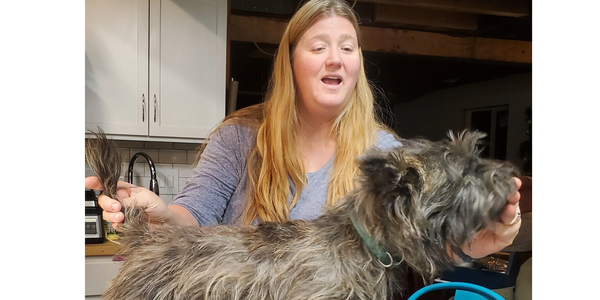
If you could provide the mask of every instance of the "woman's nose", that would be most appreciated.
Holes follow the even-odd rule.
[[[331,67],[341,67],[343,63],[342,62],[341,58],[337,50],[332,48],[329,52],[329,56],[326,62],[326,66]]]

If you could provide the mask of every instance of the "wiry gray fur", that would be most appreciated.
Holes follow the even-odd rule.
[[[356,222],[377,243],[395,258],[402,261],[429,279],[454,263],[447,251],[447,245],[463,245],[478,231],[498,220],[510,194],[516,191],[514,180],[515,170],[510,164],[479,158],[475,143],[485,134],[464,131],[456,136],[449,132],[450,140],[438,142],[414,139],[402,141],[403,146],[389,151],[370,150],[358,159],[362,173],[358,179],[358,187],[322,216],[312,221],[294,220],[282,224],[267,223],[256,226],[235,227],[223,226],[186,228],[170,226],[150,230],[145,222],[145,213],[137,207],[127,207],[120,242],[124,245],[121,252],[127,259],[104,295],[104,299],[326,299],[388,299],[401,285],[390,268],[386,268],[369,250],[353,225],[349,216],[354,213]]]

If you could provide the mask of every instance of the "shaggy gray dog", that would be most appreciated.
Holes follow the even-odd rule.
[[[510,195],[516,192],[515,169],[510,163],[481,159],[475,143],[486,134],[464,131],[456,136],[449,131],[449,140],[434,142],[422,139],[401,140],[403,146],[389,151],[370,150],[358,159],[361,172],[355,189],[319,218],[311,221],[294,220],[282,224],[266,223],[256,226],[175,227],[166,225],[156,229],[149,229],[145,221],[145,213],[137,207],[127,207],[120,240],[123,246],[120,254],[126,256],[126,261],[104,295],[104,299],[381,299],[387,299],[401,286],[392,268],[403,262],[428,279],[455,264],[446,247],[457,247],[466,243],[478,232],[499,219]],[[120,166],[116,149],[100,130],[96,139],[87,139],[86,156],[92,169],[105,184],[105,192],[114,199]]]

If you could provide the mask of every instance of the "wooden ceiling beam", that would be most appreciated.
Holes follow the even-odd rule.
[[[386,28],[361,26],[363,34],[363,51],[369,51],[454,58],[484,60],[503,62],[532,63],[532,43],[527,41],[520,41],[470,37],[459,37],[436,33]],[[228,21],[228,38],[232,41],[278,44],[285,29],[287,22],[279,20],[253,16],[231,15]]]
[[[374,23],[383,23],[396,26],[413,26],[421,28],[429,28],[437,30],[443,29],[462,30],[473,31],[478,29],[478,15],[474,14],[448,11],[426,9],[418,7],[406,7],[395,5],[379,4],[375,4],[373,19]]]
[[[382,4],[397,5],[411,7],[416,7],[439,10],[459,12],[479,14],[484,14],[511,17],[523,17],[529,15],[531,2],[527,0],[357,0],[360,2]]]

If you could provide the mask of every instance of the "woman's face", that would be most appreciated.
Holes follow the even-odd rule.
[[[360,63],[360,59],[356,32],[350,21],[343,17],[334,16],[323,18],[314,23],[301,37],[293,52],[293,72],[299,96],[298,107],[302,115],[323,116],[334,117],[345,107],[356,84]]]

